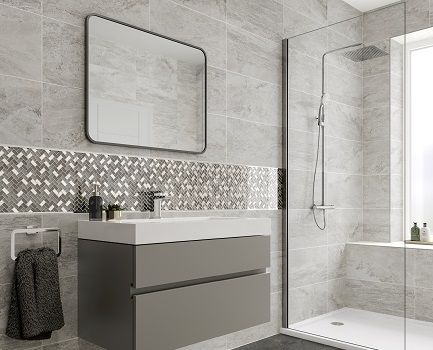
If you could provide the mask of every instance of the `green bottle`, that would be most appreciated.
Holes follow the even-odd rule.
[[[420,241],[420,228],[418,227],[416,222],[414,222],[414,226],[411,229],[411,240],[414,241]]]

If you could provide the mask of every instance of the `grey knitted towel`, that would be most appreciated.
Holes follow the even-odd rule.
[[[14,278],[11,293],[11,299],[6,334],[10,337],[18,339],[47,339],[51,337],[51,332],[59,329],[64,326],[64,320],[60,294],[59,278],[57,257],[55,251],[49,248],[41,248],[39,249],[29,249],[19,252],[16,262]]]

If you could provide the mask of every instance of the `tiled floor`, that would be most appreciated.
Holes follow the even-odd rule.
[[[280,334],[269,338],[264,339],[260,341],[246,345],[237,349],[238,350],[338,350],[338,349],[320,344],[315,343],[300,339]]]

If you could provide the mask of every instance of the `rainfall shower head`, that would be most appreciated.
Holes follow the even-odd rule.
[[[388,53],[384,51],[373,45],[362,47],[361,48],[349,51],[342,53],[343,56],[355,62],[360,62],[388,55]]]

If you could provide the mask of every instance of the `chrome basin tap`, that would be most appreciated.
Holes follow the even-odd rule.
[[[144,211],[150,211],[150,218],[155,219],[160,219],[161,217],[161,205],[163,200],[166,200],[171,198],[161,191],[157,190],[153,190],[155,191],[148,191],[144,192],[144,202],[143,207]]]

